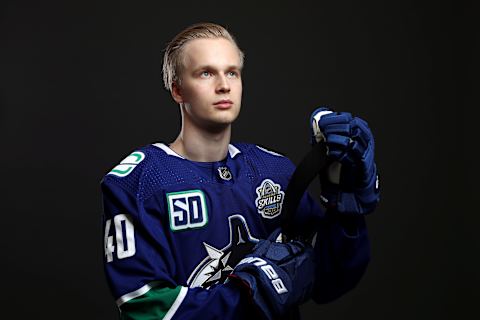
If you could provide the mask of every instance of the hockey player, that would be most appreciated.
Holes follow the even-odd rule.
[[[230,34],[220,25],[204,23],[189,27],[176,36],[166,48],[163,69],[165,86],[181,109],[182,127],[176,140],[169,144],[160,142],[135,150],[109,172],[101,183],[104,202],[103,222],[106,277],[123,319],[229,319],[298,317],[298,305],[312,298],[319,303],[331,301],[353,288],[362,276],[369,261],[369,244],[363,215],[371,212],[378,200],[378,186],[373,154],[373,138],[366,122],[349,114],[320,109],[315,111],[310,122],[314,139],[326,139],[332,166],[323,178],[324,190],[321,196],[328,211],[324,212],[308,194],[304,194],[293,223],[307,234],[316,236],[313,245],[300,241],[279,242],[279,223],[286,188],[295,166],[286,157],[255,145],[240,143],[230,143],[231,125],[237,117],[241,107],[243,54]]]

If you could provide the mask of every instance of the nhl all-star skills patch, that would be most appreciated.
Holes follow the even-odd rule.
[[[283,202],[285,194],[281,189],[281,185],[276,183],[269,179],[264,179],[258,188],[256,188],[257,197],[255,201],[256,206],[258,211],[264,218],[271,219],[277,217],[281,212]]]

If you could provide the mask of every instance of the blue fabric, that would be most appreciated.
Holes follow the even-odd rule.
[[[271,180],[277,191],[285,191],[295,166],[288,158],[265,151],[253,144],[234,144],[241,152],[221,162],[201,165],[167,153],[158,147],[151,145],[137,149],[146,156],[129,174],[123,177],[107,174],[101,184],[103,199],[103,221],[105,257],[104,262],[106,276],[114,299],[119,302],[122,311],[122,299],[139,289],[154,282],[163,287],[174,288],[181,286],[188,287],[187,293],[172,319],[207,319],[212,318],[233,319],[258,318],[257,309],[248,294],[238,284],[225,281],[238,262],[245,256],[242,252],[251,249],[260,239],[265,239],[280,226],[280,215],[270,218],[263,217],[259,212],[256,200],[259,196],[259,189],[264,181]],[[309,194],[304,193],[293,223],[306,233],[317,232],[324,240],[318,241],[314,248],[315,262],[315,281],[321,284],[330,279],[330,286],[316,285],[317,302],[334,299],[351,289],[358,281],[362,274],[357,272],[348,277],[350,270],[364,269],[369,260],[365,256],[369,249],[364,226],[359,226],[362,237],[353,238],[345,232],[345,228],[329,218]],[[180,226],[178,217],[201,201],[206,207],[198,206],[196,221],[206,212],[204,225],[172,231],[172,224]],[[174,220],[169,209],[169,195],[177,195],[191,191],[190,202],[178,197],[177,211],[182,205],[186,208],[175,212]],[[233,178],[227,182],[218,177],[218,166],[229,168]],[[132,236],[127,239],[127,220]],[[362,254],[343,254],[358,251]],[[218,280],[214,271],[220,271]],[[196,196],[200,190],[202,197]],[[148,303],[145,310],[148,314]]]
[[[353,215],[372,213],[380,199],[378,181],[378,174],[374,159],[374,137],[366,121],[358,117],[354,117],[348,112],[333,112],[321,116],[317,124],[320,130],[325,137],[330,161],[338,162],[342,164],[339,184],[332,183],[327,177],[327,171],[320,175],[322,187],[322,199],[325,206],[340,213]],[[315,115],[329,109],[322,107],[314,111],[311,116],[312,122]]]
[[[314,273],[315,267],[313,250],[310,245],[297,241],[293,241],[286,243],[274,242],[280,233],[279,228],[266,240],[261,240],[255,247],[252,253],[246,256],[234,270],[233,274],[237,277],[248,283],[251,289],[254,302],[262,312],[266,319],[276,319],[286,314],[293,306],[297,306],[304,302],[310,298],[314,283]],[[263,270],[269,267],[273,268],[274,272],[269,273]],[[272,283],[276,281],[277,287]]]

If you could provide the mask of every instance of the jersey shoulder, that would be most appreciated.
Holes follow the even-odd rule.
[[[285,176],[283,175],[290,176],[295,169],[295,166],[289,158],[282,154],[260,145],[245,143],[235,143],[234,146],[238,148],[247,162],[253,167],[255,167],[256,171],[259,176]]]
[[[165,186],[188,181],[194,183],[201,178],[189,171],[185,165],[185,159],[171,150],[162,143],[156,143],[141,147],[133,151],[109,171],[102,180],[102,185],[113,185],[127,191],[140,199],[146,199],[157,190]]]

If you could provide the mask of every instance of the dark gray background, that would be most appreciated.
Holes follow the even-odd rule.
[[[330,104],[343,111],[349,111],[367,119],[376,137],[376,156],[381,175],[382,199],[377,211],[367,218],[374,250],[371,265],[358,287],[332,304],[319,306],[309,303],[302,309],[306,319],[451,319],[477,315],[479,273],[478,206],[472,206],[479,195],[477,183],[477,155],[479,43],[475,29],[480,6],[456,1],[431,2],[407,1],[348,1],[242,2],[198,1],[149,2],[59,1],[3,1],[0,7],[0,165],[2,281],[0,305],[21,320],[45,315],[50,319],[114,319],[117,312],[104,280],[99,180],[108,170],[134,148],[155,141],[172,141],[180,127],[178,109],[161,85],[161,53],[167,42],[184,27],[201,20],[221,23],[231,30],[246,54],[242,113],[234,127],[233,140],[253,142],[281,151],[297,163],[309,148],[307,120],[311,111],[321,104]]]

